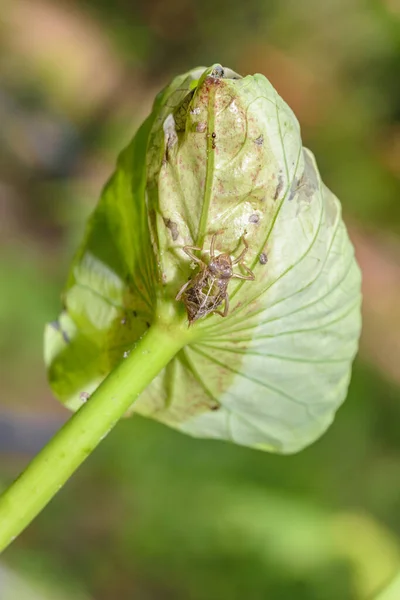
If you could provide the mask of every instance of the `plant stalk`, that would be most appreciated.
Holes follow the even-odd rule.
[[[164,368],[188,340],[181,330],[177,331],[176,323],[171,330],[168,325],[154,324],[132,350],[107,377],[87,401],[66,423],[28,465],[18,478],[0,495],[0,552],[12,542],[47,504],[80,465],[110,431],[156,375]]]

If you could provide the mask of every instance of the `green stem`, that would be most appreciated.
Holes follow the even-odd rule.
[[[4,549],[33,519],[46,505],[79,466],[109,432],[146,387],[182,347],[187,340],[183,330],[174,326],[172,331],[165,325],[153,325],[128,356],[113,370],[89,399],[68,421],[30,463],[25,470],[0,497],[0,551]]]

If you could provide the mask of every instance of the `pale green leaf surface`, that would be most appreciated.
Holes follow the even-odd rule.
[[[374,600],[397,600],[400,596],[400,574],[398,574],[383,591],[374,597]]]
[[[198,69],[175,79],[157,98],[153,112],[119,160],[116,171],[91,218],[83,244],[73,262],[65,297],[66,309],[57,325],[46,328],[46,355],[51,384],[59,399],[76,409],[81,391],[91,392],[156,318],[168,312],[169,319],[181,319],[185,307],[173,298],[194,271],[183,245],[201,245],[206,262],[212,234],[223,229],[216,241],[216,250],[237,256],[243,248],[241,239],[244,234],[250,247],[244,263],[255,272],[255,281],[232,280],[229,285],[230,309],[225,320],[212,314],[194,324],[195,339],[160,373],[131,409],[159,420],[192,435],[227,440],[272,451],[293,452],[312,442],[329,426],[339,405],[345,399],[360,330],[360,273],[342,220],[339,201],[322,183],[313,155],[302,147],[299,126],[294,115],[263,75],[241,78],[228,70],[222,79],[213,69]]]

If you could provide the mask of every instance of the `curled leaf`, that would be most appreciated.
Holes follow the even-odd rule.
[[[71,408],[79,407],[81,391],[91,393],[114,366],[154,322],[181,323],[186,311],[183,304],[174,300],[180,288],[200,270],[183,249],[185,245],[203,248],[196,256],[208,264],[212,235],[221,230],[215,240],[216,254],[225,253],[235,259],[243,249],[243,235],[249,246],[244,265],[255,274],[254,282],[234,278],[228,282],[229,310],[225,319],[212,313],[194,323],[183,348],[133,405],[131,410],[157,419],[192,435],[221,439],[276,452],[295,452],[316,439],[325,431],[346,394],[360,330],[360,273],[341,216],[340,203],[322,182],[313,155],[302,146],[299,125],[293,113],[262,74],[242,78],[219,65],[197,69],[175,79],[157,98],[152,113],[118,161],[116,170],[88,224],[86,236],[74,260],[64,297],[65,309],[57,323],[46,327],[46,355],[50,381],[56,395]],[[185,335],[177,325],[176,335]]]

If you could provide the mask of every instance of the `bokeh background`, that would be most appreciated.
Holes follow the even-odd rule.
[[[295,457],[278,457],[223,443],[194,440],[138,416],[119,425],[38,518],[2,556],[0,564],[0,600],[266,600],[365,600],[373,598],[400,570],[400,0],[250,0],[235,3],[231,0],[75,0],[0,0],[0,487],[8,483],[69,415],[48,392],[42,358],[43,324],[59,313],[61,287],[85,221],[112,170],[117,154],[149,111],[153,97],[173,76],[192,67],[220,62],[242,74],[263,72],[298,115],[305,144],[315,152],[323,178],[342,200],[345,217],[364,276],[364,330],[349,395],[327,435]]]

